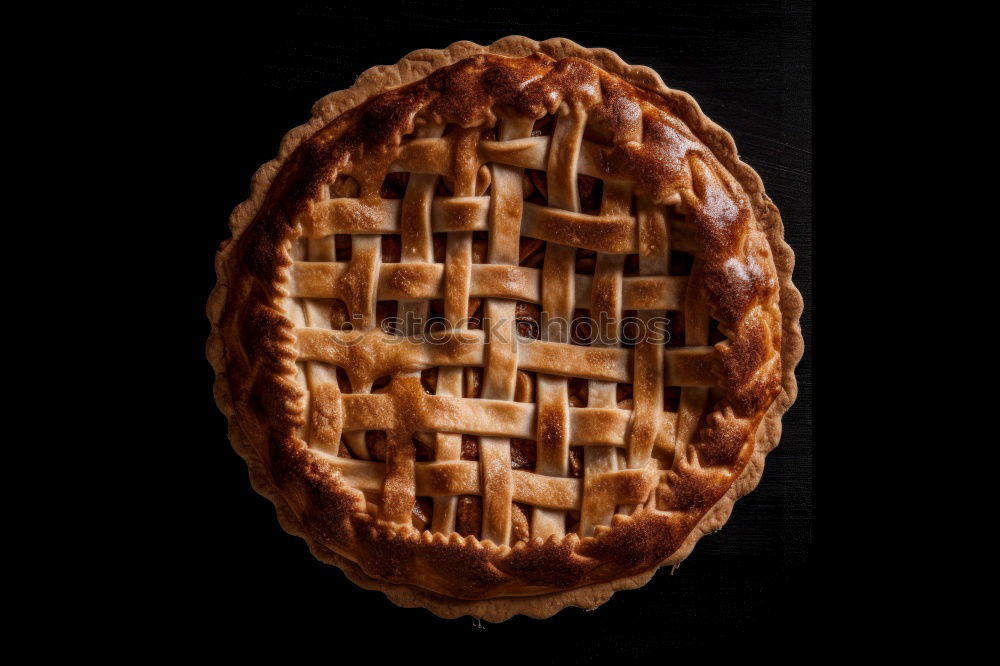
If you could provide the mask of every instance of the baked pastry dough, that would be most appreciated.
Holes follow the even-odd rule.
[[[255,174],[251,198],[233,211],[232,234],[216,256],[219,281],[207,308],[213,327],[207,353],[217,373],[216,394],[235,448],[247,461],[255,488],[274,501],[284,529],[304,537],[317,557],[337,565],[359,585],[384,591],[397,605],[426,607],[445,618],[468,614],[497,622],[518,613],[544,618],[568,605],[595,608],[618,589],[638,587],[661,565],[680,562],[703,534],[723,525],[735,500],[758,483],[765,454],[778,443],[781,415],[796,397],[794,367],[801,354],[801,298],[790,281],[793,254],[783,240],[780,216],[753,170],[738,160],[731,136],[707,119],[688,95],[667,88],[652,70],[627,65],[610,50],[583,48],[569,41],[510,37],[485,47],[466,42],[412,53],[394,66],[368,69],[352,88],[320,99],[310,122],[285,136],[279,155]]]

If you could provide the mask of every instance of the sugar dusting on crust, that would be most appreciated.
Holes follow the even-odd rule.
[[[272,476],[310,536],[357,563],[371,577],[392,582],[416,584],[461,599],[480,599],[575,587],[631,575],[653,567],[678,549],[708,509],[725,493],[753,451],[752,439],[762,415],[781,387],[780,341],[781,317],[776,300],[778,285],[765,238],[757,231],[753,211],[742,188],[672,110],[669,100],[634,86],[580,58],[554,59],[538,52],[522,59],[480,54],[435,71],[427,78],[375,97],[334,119],[298,146],[275,177],[254,219],[229,251],[230,288],[217,325],[227,351],[226,372],[238,421],[268,445],[267,462]],[[301,423],[301,391],[289,379],[296,368],[290,324],[275,307],[289,262],[285,247],[309,221],[320,190],[347,169],[360,184],[361,198],[375,201],[394,146],[419,123],[440,122],[471,126],[492,126],[499,108],[535,118],[554,112],[563,101],[583,103],[611,132],[614,144],[600,153],[597,163],[607,175],[636,181],[636,189],[661,203],[679,194],[694,217],[705,253],[705,278],[713,310],[731,341],[718,347],[729,395],[698,432],[700,465],[679,465],[657,490],[658,508],[618,517],[594,538],[538,539],[509,547],[379,523],[364,511],[361,493],[343,484],[338,471],[307,453],[293,433]],[[411,408],[425,395],[415,382]]]

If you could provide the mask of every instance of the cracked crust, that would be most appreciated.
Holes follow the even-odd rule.
[[[609,50],[583,48],[563,38],[540,42],[511,36],[486,47],[460,41],[447,49],[415,51],[395,65],[367,70],[352,88],[329,95],[315,104],[311,121],[285,135],[278,156],[255,173],[251,198],[235,209],[231,221],[233,240],[223,244],[216,261],[219,282],[210,299],[208,311],[213,327],[207,353],[216,371],[216,401],[229,419],[232,445],[248,462],[254,487],[274,502],[284,529],[305,538],[316,557],[336,565],[363,588],[383,590],[399,606],[423,606],[446,618],[467,614],[498,622],[516,614],[546,618],[568,604],[593,609],[617,590],[637,587],[649,580],[656,567],[683,561],[700,537],[724,524],[736,499],[757,485],[765,456],[779,441],[782,415],[796,396],[794,368],[803,350],[798,321],[803,301],[791,281],[794,256],[783,240],[783,225],[757,174],[739,160],[731,136],[706,118],[689,95],[668,89],[652,69],[628,65]],[[538,540],[500,547],[469,537],[424,533],[372,520],[358,491],[341,484],[338,474],[310,453],[294,434],[301,421],[301,393],[291,380],[296,354],[290,323],[273,304],[282,294],[294,211],[275,200],[307,202],[309,190],[330,177],[329,161],[302,162],[317,151],[296,151],[322,135],[337,136],[374,93],[419,82],[433,72],[483,53],[492,72],[504,73],[503,62],[490,57],[525,58],[534,53],[546,54],[522,66],[552,68],[549,60],[578,59],[632,84],[629,94],[668,111],[691,133],[687,170],[663,163],[663,153],[634,153],[619,167],[653,175],[644,186],[662,195],[685,189],[702,212],[699,222],[707,252],[718,256],[705,277],[717,318],[734,335],[721,364],[731,398],[708,416],[700,433],[703,457],[723,467],[681,469],[657,490],[659,503],[674,511],[639,511],[630,516],[619,516],[592,537]],[[400,106],[379,106],[381,117],[367,141],[392,141],[385,128],[401,133],[406,121],[392,115]],[[439,104],[435,111],[447,119],[462,120],[473,109],[489,108],[489,99],[470,105],[467,94],[462,105]],[[734,280],[721,269],[733,256],[762,270],[750,280]],[[330,429],[339,430],[342,413],[330,413]],[[687,182],[676,182],[679,170],[689,174]]]

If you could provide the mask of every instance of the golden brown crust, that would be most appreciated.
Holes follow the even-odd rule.
[[[596,606],[615,590],[643,584],[657,565],[682,561],[701,535],[724,524],[734,500],[758,483],[765,454],[778,442],[781,415],[795,398],[794,368],[803,348],[798,326],[801,298],[791,283],[792,251],[783,243],[780,215],[765,194],[758,175],[739,161],[730,135],[707,120],[689,96],[667,89],[652,70],[625,65],[615,54],[555,39],[540,43],[512,36],[485,48],[463,41],[443,51],[415,51],[395,66],[369,69],[351,89],[330,95],[316,104],[312,121],[285,136],[278,158],[257,171],[251,198],[233,212],[233,237],[217,256],[219,283],[208,304],[213,330],[207,351],[217,373],[216,400],[229,418],[233,446],[247,459],[255,487],[275,502],[285,529],[304,536],[317,556],[337,564],[364,587],[378,586],[401,605],[423,605],[444,616],[469,613],[497,621],[518,613],[544,617],[566,605]],[[397,144],[417,113],[464,125],[477,124],[498,105],[532,117],[555,111],[560,100],[593,94],[594,85],[602,89],[605,116],[620,140],[598,162],[607,175],[632,178],[656,202],[679,193],[696,217],[705,253],[703,271],[714,314],[730,338],[717,355],[727,394],[698,429],[696,456],[666,471],[656,494],[656,509],[615,516],[610,527],[598,526],[593,537],[567,536],[500,546],[471,537],[446,536],[377,521],[366,511],[361,493],[343,483],[340,471],[310,453],[295,433],[302,424],[301,391],[290,379],[301,342],[275,303],[283,297],[289,266],[287,243],[315,216],[315,189],[332,179],[362,146],[370,163],[378,163],[376,147]],[[373,379],[378,361],[359,352],[346,365],[353,382]],[[389,395],[399,404],[425,399],[419,382],[393,382]],[[334,410],[320,413],[322,426],[339,433],[345,415]],[[424,279],[400,274],[385,286],[403,292]],[[599,237],[574,239],[578,245],[617,242],[612,227]],[[464,210],[447,217],[451,226],[469,225],[475,211]],[[642,475],[629,480],[637,497],[647,491]],[[672,356],[677,372],[685,371],[692,359]],[[481,279],[486,290],[504,294],[485,273]],[[364,192],[373,190],[361,171],[354,170]],[[643,122],[644,143],[628,142]],[[355,215],[359,231],[377,220]],[[388,165],[375,164],[370,172],[380,180]],[[370,101],[370,95],[407,85]],[[392,419],[408,411],[396,406]],[[578,225],[581,235],[593,227]]]

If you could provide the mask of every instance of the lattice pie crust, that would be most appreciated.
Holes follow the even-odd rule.
[[[780,417],[796,396],[793,368],[801,354],[800,297],[790,280],[793,255],[782,239],[782,221],[753,170],[738,161],[731,137],[707,119],[689,96],[667,88],[653,71],[627,65],[610,51],[583,48],[569,41],[509,37],[486,48],[464,41],[441,51],[416,51],[391,67],[369,69],[353,87],[318,101],[311,121],[286,135],[279,156],[255,174],[251,199],[237,207],[216,264],[220,281],[208,304],[213,329],[207,352],[217,372],[216,395],[237,450],[247,459],[256,488],[275,502],[283,525],[364,587],[383,589],[399,605],[426,607],[445,617],[469,614],[496,621],[520,613],[544,618],[568,604],[594,608],[618,589],[642,585],[658,566],[683,560],[701,535],[722,525],[736,498],[754,486],[780,433]],[[624,321],[640,328],[668,320],[668,335],[625,339]],[[564,324],[583,314],[594,320],[588,331]]]

